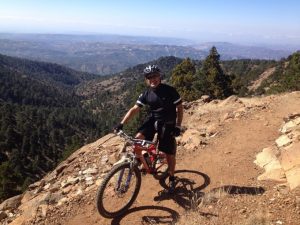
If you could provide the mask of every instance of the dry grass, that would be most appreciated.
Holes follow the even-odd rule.
[[[205,213],[198,211],[187,211],[186,213],[182,215],[176,225],[200,225],[198,224],[207,225],[216,225],[223,224],[222,219],[215,216],[213,214]],[[233,221],[229,224],[234,225],[270,225],[272,224],[269,220],[267,215],[263,213],[258,213],[253,215],[248,218],[238,222]]]
[[[229,195],[228,194],[224,189],[220,188],[220,189],[215,190],[217,191],[212,191],[205,194],[202,199],[203,204],[210,204],[216,202],[220,199],[225,197]]]
[[[176,222],[176,225],[192,225],[207,224],[207,219],[202,216],[199,212],[195,211],[187,211],[186,213],[181,216],[178,222]]]
[[[198,197],[196,193],[191,200],[191,210],[186,211],[175,224],[178,225],[196,225],[200,224],[205,225],[215,225],[224,224],[224,218],[221,217],[226,217],[226,225],[229,217],[233,220],[228,223],[232,225],[272,225],[265,210],[261,210],[260,212],[254,214],[247,218],[242,219],[239,221],[233,221],[236,219],[231,214],[226,216],[227,215],[218,215],[218,212],[213,212],[212,213],[210,209],[208,213],[206,208],[216,204],[224,198],[229,197],[229,190],[223,188],[219,188],[205,194],[206,195],[199,196]]]
[[[271,224],[266,217],[267,216],[261,215],[257,214],[259,215],[254,215],[252,216],[243,223],[245,225],[269,225]]]
[[[190,210],[188,211],[180,217],[179,221],[176,222],[176,225],[189,225],[208,224],[213,224],[217,225],[218,224],[216,220],[216,215],[215,215],[211,213],[206,213],[201,211],[201,208],[205,207],[209,205],[217,203],[220,199],[228,195],[223,189],[219,189],[216,191],[209,192],[203,195],[202,193],[202,195],[195,193],[191,200],[190,204],[191,204]]]

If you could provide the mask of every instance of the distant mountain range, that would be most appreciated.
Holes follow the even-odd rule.
[[[26,58],[34,60],[56,63],[81,71],[102,75],[110,75],[122,71],[127,68],[165,56],[173,56],[181,58],[189,57],[193,59],[200,60],[204,59],[212,46],[216,46],[221,56],[221,60],[242,59],[271,59],[278,60],[286,57],[293,52],[291,49],[281,50],[258,46],[250,46],[238,45],[230,43],[215,42],[207,43],[198,43],[183,39],[170,38],[142,37],[114,35],[75,35],[53,34],[0,34],[0,53],[11,56]]]
[[[273,49],[269,47],[257,46],[250,46],[234,44],[226,42],[206,42],[208,43],[203,43],[195,45],[194,48],[198,50],[207,51],[213,46],[215,46],[220,54],[222,60],[235,59],[254,59],[279,60],[286,57],[291,54],[292,50]]]

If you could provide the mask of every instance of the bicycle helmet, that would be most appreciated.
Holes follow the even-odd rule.
[[[143,73],[146,78],[153,74],[159,74],[160,76],[160,70],[158,66],[156,65],[148,65],[143,71]]]

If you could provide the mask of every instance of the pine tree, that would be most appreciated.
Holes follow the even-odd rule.
[[[214,98],[218,98],[222,99],[232,94],[231,81],[229,77],[225,75],[220,65],[220,56],[217,51],[216,47],[213,46],[210,51],[210,53],[207,57],[203,63],[203,66],[201,72],[199,73],[202,78],[204,84],[207,85],[207,94]]]
[[[191,101],[197,99],[198,95],[198,94],[194,87],[194,83],[196,80],[196,69],[194,64],[188,57],[187,59],[183,60],[183,62],[176,66],[172,73],[170,81],[171,81],[171,83],[177,90],[181,96],[183,100],[187,101]]]
[[[292,91],[296,91],[300,90],[300,52],[297,52],[295,53],[289,57],[289,63],[287,67],[281,82],[281,86],[282,86],[284,91],[290,90]]]

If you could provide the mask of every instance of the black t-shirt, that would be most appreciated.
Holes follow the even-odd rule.
[[[160,83],[158,87],[154,89],[150,88],[140,95],[136,103],[139,107],[143,107],[145,105],[150,105],[151,115],[155,120],[160,121],[167,122],[171,122],[175,123],[176,121],[176,106],[182,102],[180,96],[176,90],[176,89],[168,85]]]

